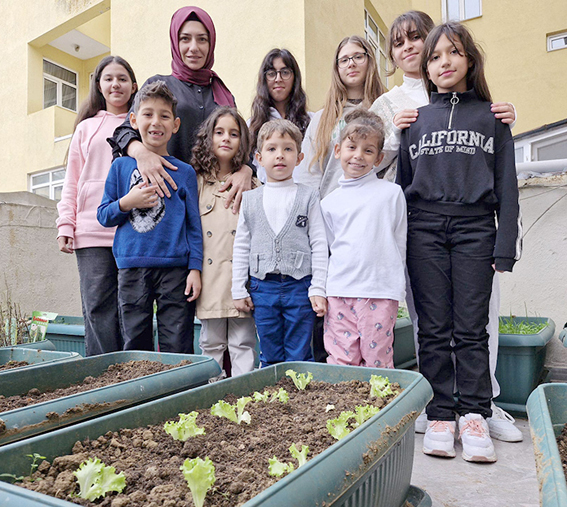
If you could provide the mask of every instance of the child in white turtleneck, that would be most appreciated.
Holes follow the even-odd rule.
[[[329,356],[326,361],[333,364],[393,368],[393,329],[396,322],[398,305],[405,298],[405,263],[407,224],[405,199],[398,185],[378,178],[374,169],[381,162],[384,133],[381,119],[373,113],[358,108],[345,116],[346,125],[340,134],[340,142],[335,147],[335,158],[340,161],[344,174],[339,180],[339,187],[322,200],[321,204],[330,252],[327,282],[328,309],[325,318],[324,344]]]

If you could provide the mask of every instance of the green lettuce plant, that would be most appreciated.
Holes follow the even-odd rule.
[[[303,373],[297,374],[293,369],[289,369],[285,371],[286,376],[291,378],[298,390],[304,390],[313,378],[312,372],[308,372],[307,375]]]
[[[182,413],[178,414],[180,419],[178,422],[173,421],[169,421],[164,424],[164,428],[165,432],[171,435],[175,440],[184,441],[193,436],[205,434],[205,429],[197,426],[196,419],[198,415],[198,411],[193,411],[188,414]]]
[[[180,468],[192,494],[193,500],[195,507],[203,507],[205,496],[215,483],[215,468],[210,458],[206,457],[205,461],[200,458],[186,459]]]
[[[382,398],[394,394],[391,388],[391,384],[388,378],[380,375],[371,375],[370,383],[371,385],[371,397],[378,397]]]
[[[242,397],[237,400],[236,407],[222,400],[221,400],[211,407],[211,414],[220,417],[224,417],[238,424],[244,421],[249,425],[251,421],[251,417],[248,411],[244,411],[246,404],[252,401],[252,397]]]
[[[351,430],[348,427],[348,420],[354,416],[354,414],[352,411],[345,411],[340,414],[338,418],[332,419],[327,421],[327,428],[329,432],[335,439],[340,440],[349,434]]]
[[[82,463],[77,471],[73,472],[80,486],[79,497],[91,501],[93,501],[100,497],[104,497],[109,492],[115,492],[120,493],[126,487],[125,477],[123,473],[116,474],[114,467],[105,465],[99,458],[92,459],[90,458]]]

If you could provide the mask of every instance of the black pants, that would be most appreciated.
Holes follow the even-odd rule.
[[[118,276],[118,297],[124,340],[124,350],[154,350],[152,324],[154,299],[157,305],[157,314],[159,346],[161,352],[194,353],[193,338],[193,323],[195,311],[195,303],[186,302],[188,297],[184,294],[188,272],[187,268],[179,267],[168,267],[166,268],[136,268],[120,269]]]
[[[118,271],[111,247],[90,247],[75,250],[79,273],[81,298],[85,329],[85,349],[87,357],[122,350],[123,344],[120,330],[118,306]]]
[[[490,407],[492,391],[489,369],[488,334],[486,330],[493,275],[493,253],[496,234],[494,216],[452,217],[408,207],[408,222],[407,265],[419,323],[419,357],[420,371],[432,386],[435,395],[426,410],[429,420],[454,420],[454,414],[478,413],[485,417],[492,416]],[[453,390],[455,377],[459,398],[455,406]],[[451,357],[451,352],[455,353],[456,363],[454,367]]]

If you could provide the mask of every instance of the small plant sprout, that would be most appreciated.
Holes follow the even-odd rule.
[[[266,390],[262,393],[261,393],[257,391],[253,393],[253,398],[254,402],[264,402],[264,403],[269,401],[270,393]]]
[[[250,425],[251,419],[250,413],[244,410],[246,404],[253,400],[251,397],[242,397],[237,400],[236,407],[222,400],[221,400],[211,407],[211,414],[220,417],[224,417],[238,424],[239,424],[243,421]]]
[[[33,460],[30,468],[29,478],[33,481],[32,475],[39,466],[38,460],[46,460],[46,457],[41,455],[37,453],[27,454],[26,456]],[[10,478],[16,482],[24,481],[24,476],[17,476],[13,474],[3,473],[0,476],[2,477]]]
[[[304,390],[313,378],[312,373],[308,372],[307,375],[303,373],[297,374],[293,369],[289,369],[284,373],[292,379],[295,385],[298,390]]]
[[[304,465],[307,461],[307,455],[309,451],[309,447],[303,444],[300,452],[294,443],[290,446],[289,450],[293,458],[297,459],[299,464],[298,463],[298,468]]]
[[[115,474],[115,468],[111,466],[106,466],[99,458],[92,459],[90,458],[82,463],[77,471],[73,472],[76,477],[80,487],[79,497],[91,501],[104,496],[109,492],[115,492],[120,493],[126,487],[125,477],[123,473]]]
[[[355,412],[354,416],[355,422],[351,424],[355,429],[362,425],[365,421],[369,419],[380,411],[381,408],[370,405],[360,405],[355,407]]]
[[[371,391],[370,393],[371,397],[378,397],[382,398],[394,394],[391,388],[391,384],[388,378],[380,375],[371,375],[370,383],[371,385]]]
[[[285,389],[281,388],[280,387],[278,391],[273,393],[270,402],[279,401],[284,404],[288,402],[289,398],[289,395]]]
[[[207,456],[204,461],[199,457],[192,459],[186,459],[180,468],[192,494],[193,500],[195,507],[202,507],[207,493],[211,489],[215,482],[215,468],[211,460]]]
[[[326,407],[325,412],[329,412],[330,411],[335,410],[335,406],[332,404],[328,404]]]
[[[281,463],[275,455],[274,457],[269,459],[269,474],[273,476],[277,476],[279,477],[287,473],[294,471],[294,467],[293,463]]]
[[[352,411],[341,412],[338,418],[332,419],[327,421],[327,428],[329,432],[335,439],[340,440],[349,434],[351,430],[348,427],[348,420],[354,416],[354,414]]]
[[[173,437],[172,438],[183,442],[194,436],[205,434],[205,429],[197,426],[196,419],[198,415],[198,411],[193,411],[188,414],[179,414],[180,420],[177,422],[173,421],[169,421],[164,424],[164,431]]]

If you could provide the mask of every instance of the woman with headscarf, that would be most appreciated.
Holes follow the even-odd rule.
[[[164,80],[178,101],[177,114],[181,120],[180,130],[173,135],[168,144],[168,152],[173,156],[187,163],[191,161],[191,152],[199,126],[217,107],[225,105],[235,107],[234,98],[224,83],[213,70],[216,33],[212,19],[204,10],[193,6],[179,8],[173,15],[170,26],[170,36],[172,59],[172,74],[167,76],[156,75],[148,79],[144,85],[157,80]],[[171,196],[165,181],[175,190],[175,184],[162,166],[175,169],[167,160],[149,151],[142,145],[138,131],[134,130],[127,119],[115,132],[111,142],[115,156],[128,155],[137,160],[140,173],[149,182],[158,187],[157,194]],[[235,213],[239,206],[242,192],[251,188],[252,169],[244,165],[241,170],[228,177],[224,190],[228,189],[227,205],[234,199]]]

